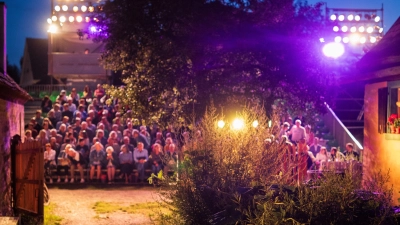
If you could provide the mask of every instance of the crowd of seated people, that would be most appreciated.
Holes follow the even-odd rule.
[[[36,114],[25,127],[25,141],[31,141],[35,140],[41,142],[46,148],[44,155],[46,182],[68,182],[72,183],[76,181],[85,182],[85,171],[89,172],[89,179],[93,182],[100,180],[102,173],[106,172],[108,183],[114,183],[116,175],[127,183],[135,181],[144,182],[147,178],[144,170],[150,170],[154,175],[164,169],[174,169],[169,167],[170,160],[177,160],[177,153],[181,146],[179,138],[188,127],[181,127],[177,133],[172,132],[171,128],[163,130],[155,125],[151,128],[147,126],[140,126],[139,121],[128,117],[123,117],[119,111],[118,103],[110,104],[105,104],[106,93],[100,84],[93,93],[86,86],[82,96],[78,96],[75,87],[68,96],[64,89],[53,103],[47,96],[43,100],[42,110],[37,110]],[[79,177],[75,177],[75,170],[79,171]]]

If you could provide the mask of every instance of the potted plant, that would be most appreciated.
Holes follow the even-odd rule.
[[[395,132],[398,134],[400,134],[400,118],[398,118],[394,120],[394,124]]]
[[[391,133],[395,133],[395,129],[394,124],[395,120],[399,119],[398,118],[398,115],[396,114],[391,114],[388,119],[388,125],[389,125]]]

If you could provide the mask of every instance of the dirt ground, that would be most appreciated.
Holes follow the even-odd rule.
[[[53,214],[64,218],[61,222],[62,225],[89,225],[93,224],[100,225],[105,225],[112,224],[118,225],[139,224],[143,225],[150,224],[154,224],[150,219],[148,215],[141,214],[133,214],[120,211],[102,214],[96,213],[93,208],[96,202],[110,202],[123,206],[128,206],[133,204],[149,202],[156,202],[158,198],[158,193],[156,188],[148,186],[142,187],[114,187],[107,189],[88,188],[82,189],[60,189],[56,187],[49,188],[50,198],[50,202],[54,207]]]

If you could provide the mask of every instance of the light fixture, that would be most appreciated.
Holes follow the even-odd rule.
[[[371,41],[369,42],[374,43],[377,41],[376,37],[372,37],[371,35],[370,40]]]
[[[349,42],[349,38],[348,37],[344,37],[343,39],[343,43],[348,43]]]
[[[334,21],[338,18],[337,17],[335,14],[332,14],[330,17],[331,20]]]
[[[73,6],[73,11],[76,12],[80,9],[79,8],[78,6]]]
[[[354,34],[350,37],[350,41],[354,44],[358,43],[360,38],[358,34]]]
[[[361,37],[360,39],[360,43],[363,44],[366,42],[366,38],[365,37]]]
[[[320,38],[319,40],[321,43],[325,42],[324,38]]]
[[[244,128],[244,120],[239,118],[237,118],[233,121],[232,126],[232,128],[235,130],[240,130]]]
[[[93,6],[89,6],[88,8],[89,12],[94,12],[94,7]]]
[[[361,16],[359,13],[357,16],[356,14],[354,18],[355,20],[356,21],[360,21],[361,20]]]
[[[343,44],[339,43],[332,42],[325,45],[322,50],[325,56],[332,58],[337,58],[343,55],[345,50]]]
[[[372,33],[374,29],[372,28],[374,27],[368,27],[366,31],[369,33]]]
[[[353,33],[357,31],[357,28],[354,26],[350,28],[350,31]]]
[[[225,126],[225,122],[223,120],[219,120],[217,124],[219,128],[223,128]]]
[[[81,5],[81,10],[82,12],[86,12],[87,10],[87,6],[83,5],[82,7]]]
[[[360,31],[358,32],[364,32],[365,30],[364,26],[360,26],[358,30]]]
[[[83,19],[82,16],[77,16],[76,19],[76,21],[80,23],[80,21],[81,23]]]
[[[72,16],[69,17],[69,22],[74,22],[75,18]]]
[[[354,17],[351,13],[350,16],[349,14],[347,18],[350,22],[351,21],[355,18]]]
[[[61,10],[61,7],[58,5],[56,5],[54,9],[56,10],[54,11],[58,11],[57,12]]]
[[[88,22],[90,22],[90,17],[85,17],[85,21]]]
[[[64,23],[66,21],[66,17],[65,16],[61,16],[59,19],[61,23]]]
[[[57,16],[53,15],[55,16],[52,16],[52,19],[51,17],[52,21],[57,21]]]
[[[341,28],[342,32],[347,32],[348,31],[348,27],[346,26],[344,26]]]
[[[383,28],[379,28],[379,33],[382,33],[383,32]]]
[[[55,24],[51,24],[49,27],[49,30],[48,28],[47,32],[52,33],[56,33],[58,29],[58,28]]]
[[[63,11],[67,11],[68,10],[68,6],[67,5],[63,5],[62,8]]]
[[[338,32],[339,31],[339,27],[338,26],[334,26],[333,29],[334,32]]]
[[[96,32],[97,30],[95,26],[91,26],[90,29],[91,32]]]
[[[336,43],[340,43],[342,40],[343,39],[339,36],[336,36],[334,40]]]
[[[47,21],[48,24],[52,24],[52,22],[53,22],[51,18],[48,18]]]
[[[339,21],[343,21],[345,17],[344,15],[339,15],[338,19]]]
[[[255,128],[257,128],[259,124],[258,120],[254,120],[256,121],[253,121],[252,126]]]
[[[375,22],[379,22],[381,18],[378,16],[377,15],[374,19]]]

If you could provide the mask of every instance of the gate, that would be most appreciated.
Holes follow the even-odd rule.
[[[44,210],[43,198],[44,180],[44,148],[42,143],[35,141],[31,141],[33,142],[17,143],[13,144],[13,160],[12,164],[13,170],[13,195],[14,209],[17,214],[21,213],[27,213],[40,218],[43,218]]]

